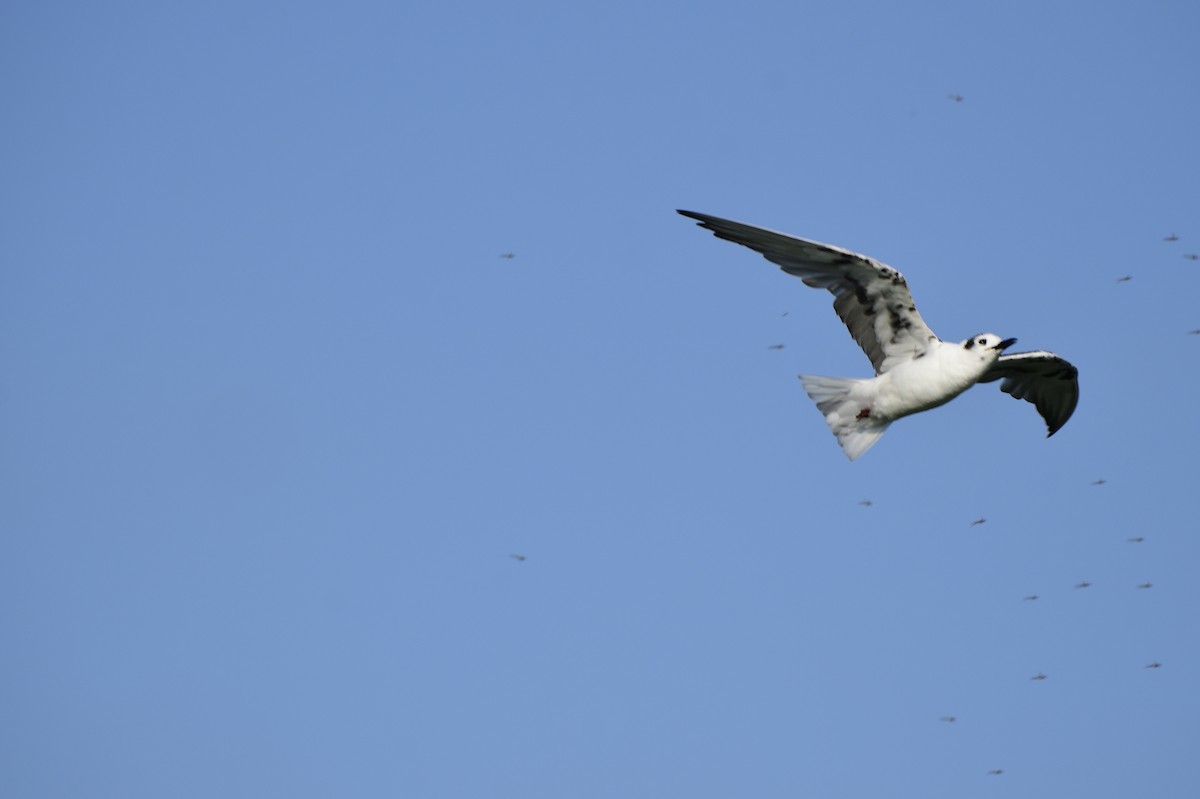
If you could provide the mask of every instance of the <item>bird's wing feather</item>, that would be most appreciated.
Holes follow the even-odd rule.
[[[828,289],[835,296],[834,309],[871,361],[877,374],[882,374],[898,363],[920,356],[937,337],[927,326],[916,309],[904,277],[900,272],[872,258],[838,247],[700,213],[678,210],[680,214],[698,220],[700,226],[711,231],[718,237],[749,247],[811,287]]]
[[[1052,435],[1064,425],[1074,412],[1079,399],[1078,369],[1061,357],[1046,351],[1003,354],[978,382],[984,383],[1002,379],[1001,390],[1017,399],[1022,399],[1033,403],[1048,426],[1048,436]]]

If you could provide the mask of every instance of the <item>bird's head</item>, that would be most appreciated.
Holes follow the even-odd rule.
[[[994,333],[981,333],[963,341],[962,345],[966,350],[977,354],[983,360],[997,360],[1004,350],[1016,343],[1016,338],[1002,339]]]

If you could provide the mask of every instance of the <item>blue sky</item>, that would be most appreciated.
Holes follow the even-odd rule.
[[[0,630],[0,794],[15,797],[1191,796],[1200,720],[1195,515],[1200,266],[1183,255],[1200,252],[1194,3],[623,3],[45,3],[8,4],[1,24],[0,277]],[[984,385],[939,410],[900,421],[858,462],[846,461],[795,374],[870,375],[870,367],[820,293],[673,213],[682,206],[864,251],[905,272],[926,322],[947,340],[989,331],[1059,353],[1080,367],[1082,398],[1074,418],[1051,440],[1031,407]]]

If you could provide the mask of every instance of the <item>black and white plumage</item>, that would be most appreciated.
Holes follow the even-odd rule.
[[[879,261],[842,248],[696,212],[678,210],[718,237],[753,249],[811,287],[828,289],[834,296],[834,310],[873,364],[876,376],[867,380],[800,375],[804,388],[816,404],[851,461],[866,452],[894,420],[942,405],[977,383],[1001,380],[1001,391],[1034,404],[1053,436],[1071,416],[1078,402],[1077,369],[1063,358],[1046,351],[1004,354],[1015,341],[984,332],[958,343],[942,341],[925,323],[916,309],[903,274]]]
[[[1053,353],[1046,351],[1034,351],[1001,355],[978,382],[985,383],[1003,379],[1000,389],[1017,399],[1023,399],[1033,403],[1047,424],[1049,437],[1059,430],[1072,415],[1078,402],[1078,371],[1071,363]]]

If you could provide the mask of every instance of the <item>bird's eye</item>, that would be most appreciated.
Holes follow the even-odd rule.
[[[986,343],[986,339],[980,338],[977,343],[981,346],[984,346]]]

